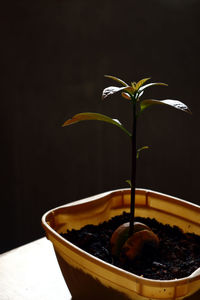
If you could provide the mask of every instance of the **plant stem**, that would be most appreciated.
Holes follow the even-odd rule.
[[[136,157],[137,153],[136,146],[136,107],[136,100],[133,96],[132,100],[133,104],[133,111],[132,130],[132,136],[131,140],[132,154],[132,159],[131,178],[131,197],[130,216],[130,222],[129,235],[131,236],[133,233],[134,227],[135,209],[135,194],[136,176]]]

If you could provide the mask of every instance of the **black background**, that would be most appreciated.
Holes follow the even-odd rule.
[[[150,150],[142,152],[138,165],[137,186],[151,189],[176,196],[195,203],[199,204],[199,169],[200,165],[199,118],[200,103],[199,94],[199,55],[200,1],[189,0],[91,1],[66,0],[50,1],[10,1],[1,6],[1,58],[2,62],[1,131],[1,232],[0,252],[2,252],[36,239],[44,235],[40,222],[42,214],[51,208],[98,193],[127,186],[125,180],[130,178],[130,143],[127,136],[117,128],[110,125],[96,122],[88,122],[61,129],[61,124],[76,113],[84,111],[91,111],[104,113],[118,119],[128,128],[131,123],[130,103],[116,95],[103,103],[101,98],[102,89],[114,83],[104,78],[104,74],[115,75],[129,82],[150,76],[153,81],[160,81],[168,83],[168,87],[151,87],[144,98],[153,97],[157,99],[173,98],[185,102],[193,112],[192,116],[167,107],[152,107],[145,111],[138,124],[138,147],[149,144]]]

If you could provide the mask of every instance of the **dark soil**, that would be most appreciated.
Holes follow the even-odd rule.
[[[87,225],[79,230],[68,231],[64,234],[62,236],[77,246],[91,254],[107,262],[130,272],[147,278],[163,280],[168,280],[182,278],[188,276],[198,268],[200,267],[200,236],[189,233],[184,234],[178,227],[174,226],[164,225],[158,222],[154,219],[137,217],[136,220],[147,225],[158,235],[160,242],[158,249],[145,248],[138,258],[131,263],[130,262],[122,263],[119,259],[111,257],[110,246],[110,238],[114,230],[120,225],[129,221],[129,213],[123,213],[122,215],[114,217],[108,221],[98,225],[99,226]]]

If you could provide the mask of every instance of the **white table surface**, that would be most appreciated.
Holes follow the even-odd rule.
[[[65,283],[58,265],[51,242],[44,238],[38,240],[25,245],[0,255],[0,300],[72,300],[71,295]]]

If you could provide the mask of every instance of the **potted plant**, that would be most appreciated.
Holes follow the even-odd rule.
[[[74,299],[111,299],[182,299],[189,296],[199,290],[200,280],[200,268],[184,278],[169,280],[152,280],[128,272],[105,262],[89,254],[65,239],[59,234],[67,230],[78,229],[88,224],[99,224],[130,209],[130,217],[128,221],[117,228],[111,236],[111,252],[121,260],[130,261],[134,264],[140,252],[146,247],[150,245],[156,250],[159,244],[159,239],[152,229],[143,224],[135,221],[135,216],[148,217],[153,217],[161,222],[179,226],[184,231],[200,234],[200,223],[199,219],[200,207],[176,198],[147,190],[135,189],[136,167],[136,160],[140,151],[148,147],[143,147],[137,150],[136,145],[136,135],[137,119],[147,107],[154,105],[167,105],[189,113],[191,112],[185,104],[177,100],[165,99],[167,100],[141,99],[146,88],[156,85],[167,85],[163,83],[146,83],[150,78],[143,79],[136,83],[134,82],[129,85],[122,80],[113,76],[105,76],[119,83],[122,87],[112,86],[104,89],[102,96],[103,100],[116,93],[121,93],[122,97],[129,101],[132,106],[132,131],[130,132],[117,120],[98,113],[79,113],[64,123],[63,127],[85,120],[96,120],[110,123],[118,127],[126,133],[131,140],[132,150],[132,171],[129,189],[113,191],[63,206],[46,213],[43,217],[42,221],[48,237],[53,243],[62,272]]]

